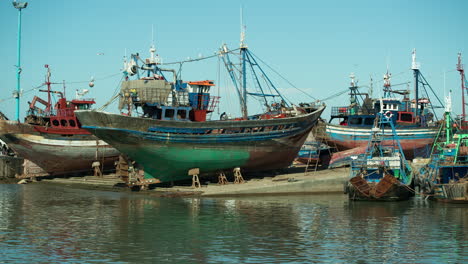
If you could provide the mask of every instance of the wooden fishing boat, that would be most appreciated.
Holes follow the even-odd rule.
[[[409,98],[410,90],[393,90],[391,83],[391,74],[387,72],[384,76],[384,96],[380,98],[373,98],[367,93],[360,92],[355,76],[351,74],[351,84],[349,88],[350,100],[350,105],[344,106],[332,107],[330,121],[318,125],[322,129],[317,129],[314,135],[317,139],[326,142],[331,146],[336,147],[338,151],[343,151],[366,146],[371,135],[376,115],[380,112],[392,117],[390,120],[393,124],[406,158],[411,159],[418,157],[428,157],[430,149],[438,130],[434,108],[439,106],[434,103],[442,104],[434,94],[436,103],[425,97],[419,97],[422,89],[426,95],[433,90],[419,70],[419,65],[416,61],[416,54],[413,50],[413,63],[412,68],[415,78],[414,99]],[[383,140],[391,140],[394,132],[387,130],[383,136]]]
[[[0,120],[0,138],[19,156],[28,160],[25,170],[27,176],[48,176],[83,173],[93,171],[92,162],[99,162],[101,172],[114,168],[114,161],[118,158],[119,152],[81,127],[80,123],[75,116],[75,111],[79,109],[89,109],[96,102],[92,99],[77,98],[72,100],[67,100],[63,92],[51,90],[50,69],[46,64],[47,72],[45,84],[48,89],[39,91],[47,93],[48,99],[44,100],[36,96],[29,104],[28,114],[24,122],[8,120]],[[52,100],[52,94],[56,94],[59,98],[54,106]],[[28,173],[28,167],[35,167],[34,172]],[[44,108],[37,107],[38,103],[42,104]]]
[[[239,96],[242,116],[238,118],[230,118],[223,113],[218,121],[209,119],[220,98],[209,93],[214,85],[214,81],[204,81],[184,82],[177,78],[178,74],[174,70],[161,68],[158,58],[154,56],[154,46],[150,51],[152,56],[144,61],[134,54],[126,70],[126,81],[122,83],[120,102],[121,109],[134,109],[141,108],[143,113],[139,116],[132,116],[130,110],[127,116],[98,111],[84,110],[75,111],[83,127],[99,138],[107,142],[136,162],[144,172],[144,179],[152,179],[156,182],[166,182],[192,178],[187,172],[196,167],[202,175],[222,171],[231,171],[235,168],[239,168],[243,171],[254,171],[284,168],[291,164],[325,107],[312,105],[295,106],[287,103],[279,93],[267,94],[261,88],[258,93],[247,93],[245,73],[238,76],[228,56],[233,53],[224,46],[219,53],[231,76]],[[242,59],[240,67],[246,73],[246,69],[261,70],[254,57],[244,45],[238,50]],[[266,111],[255,115],[249,115],[247,109],[247,95],[257,96],[265,102]],[[261,83],[260,75],[253,75],[257,85]],[[264,77],[270,87],[277,91],[275,87],[268,78]],[[267,103],[266,97],[274,99],[275,103]],[[140,74],[139,70],[145,70],[147,74]],[[173,78],[166,78],[166,74],[172,74]],[[131,76],[136,76],[136,80],[131,80]],[[142,61],[142,66],[137,64]]]

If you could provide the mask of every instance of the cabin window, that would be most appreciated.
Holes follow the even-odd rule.
[[[413,122],[413,117],[412,113],[400,113],[400,116],[399,121],[408,122]]]
[[[174,112],[175,113],[174,109],[166,109],[164,115],[165,118],[170,118],[171,120],[174,116]]]
[[[162,109],[155,109],[153,113],[152,111],[152,118],[155,119],[159,119],[157,120],[161,119],[162,113]]]
[[[73,120],[69,120],[69,124],[71,127],[75,127],[76,125],[75,121]]]
[[[90,104],[81,104],[83,105],[79,105],[78,108],[81,110],[86,110],[90,108],[89,105]]]
[[[187,117],[187,111],[185,110],[180,109],[178,110],[177,111],[177,115],[178,119],[186,119]]]
[[[373,125],[374,123],[374,119],[372,118],[365,118],[364,121],[364,125]]]
[[[62,124],[60,125],[64,127],[67,126],[68,123],[67,120],[62,119],[60,122]]]
[[[52,123],[53,126],[59,126],[59,121],[57,120],[53,120]]]
[[[351,118],[350,120],[350,124],[353,125],[360,125],[362,122],[362,118]]]

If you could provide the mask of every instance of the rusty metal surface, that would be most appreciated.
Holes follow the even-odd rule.
[[[371,196],[370,195],[371,188],[365,179],[359,175],[354,177],[349,180],[352,185],[363,195],[367,197]]]
[[[396,184],[398,184],[398,180],[396,178],[389,174],[385,174],[385,176],[377,183],[373,189],[372,194],[373,196],[377,198],[381,198],[383,196]]]

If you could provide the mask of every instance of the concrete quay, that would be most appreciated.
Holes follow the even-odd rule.
[[[286,169],[285,173],[259,178],[251,178],[240,184],[229,183],[224,185],[219,185],[216,183],[207,183],[204,178],[201,178],[202,184],[200,188],[194,188],[189,186],[158,187],[148,190],[140,191],[140,193],[145,193],[156,196],[172,197],[187,196],[200,196],[205,197],[228,196],[264,195],[287,194],[338,193],[343,192],[343,184],[349,176],[349,168],[340,168],[306,172],[305,174],[303,169],[296,167],[297,168]],[[103,177],[90,176],[65,178],[43,179],[39,183],[46,184],[63,184],[71,187],[99,189],[117,191],[131,191],[126,187],[122,187],[123,183],[114,175],[110,174]]]

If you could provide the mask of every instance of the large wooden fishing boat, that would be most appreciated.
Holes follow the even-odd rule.
[[[254,171],[284,168],[291,164],[325,107],[310,105],[296,106],[289,104],[279,93],[265,94],[263,88],[257,93],[247,93],[245,69],[261,70],[246,46],[241,45],[240,52],[242,75],[236,75],[234,67],[229,58],[229,54],[233,53],[225,45],[219,53],[228,69],[240,98],[242,117],[230,119],[223,113],[219,120],[210,120],[210,116],[220,97],[210,95],[210,90],[214,85],[213,81],[182,82],[175,71],[161,68],[154,54],[154,47],[150,51],[152,55],[140,66],[136,63],[140,61],[138,55],[133,55],[125,73],[128,75],[122,85],[120,101],[121,108],[134,108],[141,107],[143,114],[139,116],[127,116],[97,111],[83,110],[75,111],[84,128],[110,144],[136,162],[145,171],[145,179],[155,179],[154,182],[174,181],[189,178],[188,171],[193,168],[198,168],[201,174],[232,170],[238,167],[243,171]],[[250,116],[247,111],[247,94],[261,97],[266,107],[265,112]],[[275,87],[262,71],[263,80],[268,81],[268,87],[277,91]],[[253,75],[257,85],[261,83],[260,75]],[[168,72],[174,76],[171,82],[165,76]],[[143,76],[139,74],[139,70],[146,70],[147,74]],[[274,103],[267,102],[267,97],[277,101]],[[137,76],[136,80],[130,80],[131,75]]]
[[[48,90],[39,90],[46,93],[49,99],[45,100],[35,96],[29,105],[29,110],[24,122],[8,120],[0,120],[0,138],[19,156],[32,162],[41,168],[36,170],[29,176],[49,176],[80,173],[92,171],[93,162],[99,162],[101,171],[114,168],[114,161],[118,158],[119,152],[81,127],[80,123],[75,116],[75,109],[90,109],[96,102],[92,99],[77,98],[72,100],[67,100],[63,91],[51,91],[50,68],[46,64],[47,72],[45,84]],[[54,107],[52,100],[52,94],[57,94],[59,98]],[[44,108],[37,107],[38,103],[42,104]]]
[[[322,129],[315,129],[316,133],[313,135],[318,139],[326,142],[331,146],[336,147],[338,151],[343,151],[366,146],[369,138],[372,133],[373,124],[377,114],[382,112],[391,117],[390,120],[394,125],[396,134],[398,135],[403,150],[407,158],[411,159],[415,157],[428,157],[430,150],[429,146],[431,146],[437,133],[436,117],[433,110],[434,104],[428,97],[429,92],[434,92],[419,70],[419,65],[416,61],[415,51],[413,51],[413,59],[412,68],[415,78],[414,99],[409,98],[410,90],[393,90],[391,83],[391,75],[387,72],[384,76],[384,96],[381,98],[371,98],[368,93],[361,93],[353,74],[351,77],[351,84],[349,88],[350,93],[350,105],[346,106],[332,107],[330,120],[326,123],[318,124]],[[390,140],[393,136],[391,131],[387,131],[383,136],[384,140]],[[421,87],[423,88],[425,97],[422,97]]]

